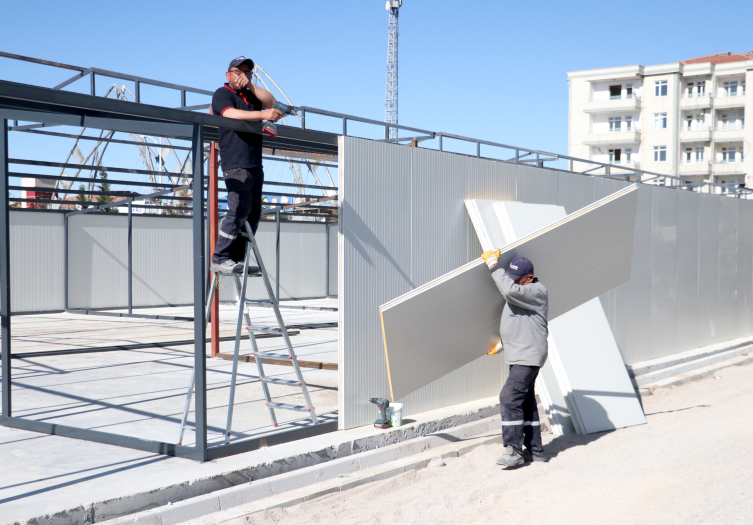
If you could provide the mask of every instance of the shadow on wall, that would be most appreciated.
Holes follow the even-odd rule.
[[[366,246],[371,247],[384,257],[408,284],[413,288],[415,287],[412,281],[393,257],[390,252],[351,206],[346,200],[342,205],[343,210],[342,215],[347,218],[344,222],[344,235],[351,238],[354,247],[362,258],[371,266],[374,267],[374,262],[368,253]]]

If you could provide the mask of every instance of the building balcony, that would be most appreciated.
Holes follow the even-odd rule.
[[[640,100],[634,97],[630,98],[620,98],[605,100],[589,101],[586,105],[584,112],[589,113],[606,113],[615,112],[636,111],[640,111]]]
[[[628,131],[624,132],[613,132],[597,134],[587,134],[582,144],[589,145],[612,145],[639,143],[640,141],[640,132],[634,131]]]
[[[746,97],[742,94],[736,96],[716,97],[714,105],[715,109],[721,109],[741,107],[745,107]]]
[[[744,139],[744,126],[740,125],[730,126],[726,127],[720,126],[714,132],[714,139],[717,143],[738,142],[742,142]]]
[[[713,173],[715,176],[724,175],[741,175],[745,173],[744,166],[743,162],[717,162],[713,164]]]
[[[680,165],[679,170],[680,176],[688,176],[711,175],[711,165],[709,161],[683,161]]]
[[[680,135],[680,142],[705,142],[711,140],[711,131],[708,127],[704,129],[686,130],[681,130]]]
[[[690,94],[684,93],[680,103],[680,108],[683,110],[689,110],[711,108],[712,104],[712,98],[710,94]]]

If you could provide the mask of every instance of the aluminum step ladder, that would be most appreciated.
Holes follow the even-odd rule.
[[[239,303],[234,352],[225,436],[225,444],[229,443],[231,432],[241,335],[245,323],[259,375],[255,378],[260,381],[273,426],[278,427],[275,409],[307,412],[313,424],[319,423],[313,405],[286,327],[279,309],[279,302],[273,290],[256,241],[249,224],[245,221],[243,234],[247,239],[243,275],[215,273],[211,283],[206,306],[205,324],[209,316],[212,301],[221,277],[233,278],[238,296]],[[269,299],[268,303],[273,309],[279,328],[268,328],[254,327],[246,310],[246,294],[247,280],[251,277],[257,277],[263,280]],[[290,360],[296,376],[296,380],[290,380],[266,377],[262,361],[264,357]],[[300,387],[305,401],[305,406],[285,403],[273,402],[269,390],[268,384]],[[287,350],[286,354],[259,351],[254,333],[258,332],[282,334]],[[177,444],[182,445],[187,417],[193,396],[195,384],[195,367],[192,373],[182,418]],[[258,272],[249,274],[249,262],[252,249],[259,268]]]

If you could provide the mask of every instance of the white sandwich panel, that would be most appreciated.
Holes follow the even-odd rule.
[[[382,305],[380,309],[390,388],[393,400],[402,397],[486,354],[499,339],[499,322],[503,301],[495,287],[489,285],[492,281],[482,259],[477,259],[439,278]],[[633,185],[577,212],[502,249],[500,264],[507,265],[511,259],[522,254],[537,262],[537,273],[548,288],[550,300],[549,317],[553,319],[629,279],[638,188]],[[571,278],[588,266],[590,279],[583,281]]]

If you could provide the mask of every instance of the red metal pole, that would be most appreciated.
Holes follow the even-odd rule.
[[[216,247],[218,238],[218,146],[216,142],[212,142],[210,146],[209,173],[209,206],[208,213],[210,246]],[[219,285],[215,291],[211,308],[211,358],[216,357],[219,352],[219,294],[220,292]]]

